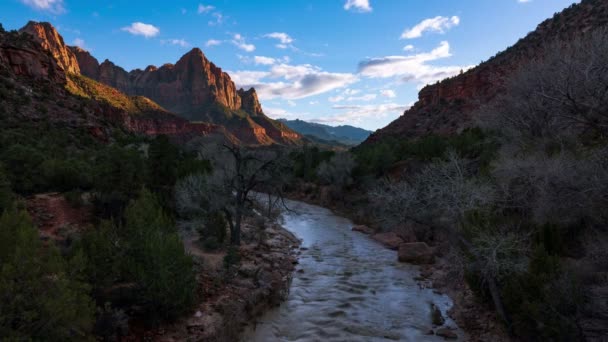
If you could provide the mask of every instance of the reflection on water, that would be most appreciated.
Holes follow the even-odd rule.
[[[427,289],[420,289],[413,279],[418,273],[417,267],[398,263],[396,253],[384,248],[364,235],[351,231],[352,224],[349,220],[336,216],[326,209],[289,200],[288,205],[293,211],[283,214],[285,227],[302,239],[302,252],[299,264],[292,283],[289,297],[281,306],[261,317],[254,328],[244,334],[243,341],[384,341],[389,340],[412,341],[444,341],[439,337],[425,334],[431,329],[431,303],[435,303],[444,313],[452,304],[447,296],[438,295]],[[448,319],[446,324],[455,327],[455,323]],[[462,331],[456,330],[459,336],[464,336]]]

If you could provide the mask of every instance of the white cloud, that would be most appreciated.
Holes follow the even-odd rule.
[[[21,0],[22,3],[34,9],[43,11],[47,11],[54,14],[58,14],[65,13],[65,9],[63,0]]]
[[[426,19],[422,21],[413,27],[404,31],[401,36],[401,39],[410,39],[417,38],[421,37],[423,33],[428,31],[430,32],[445,33],[445,31],[450,29],[455,26],[459,25],[461,19],[457,16],[453,16],[450,18],[441,16],[437,16],[437,17]]]
[[[179,46],[185,48],[190,46],[192,45],[185,40],[183,39],[168,39],[166,40],[161,40],[161,44],[174,45]]]
[[[318,67],[307,64],[303,65],[290,65],[283,63],[274,65],[267,71],[249,71],[229,72],[232,78],[238,86],[244,88],[255,87],[260,98],[264,100],[279,98],[290,100],[299,99],[320,94],[347,86],[357,81],[357,76],[349,73],[333,73],[324,71]]]
[[[237,33],[233,35],[233,39],[231,41],[234,45],[238,47],[238,48],[247,52],[252,52],[256,49],[255,45],[246,43],[246,42],[245,38],[241,35]]]
[[[359,63],[359,73],[364,76],[371,78],[385,78],[398,77],[405,82],[415,82],[421,85],[428,84],[457,74],[462,70],[470,69],[470,66],[436,66],[429,64],[429,62],[449,57],[451,56],[449,43],[446,41],[442,41],[439,46],[430,52],[417,54],[406,56],[389,56],[369,59]]]
[[[197,13],[200,14],[207,13],[215,9],[215,7],[210,5],[207,5],[199,4],[197,9]]]
[[[86,49],[85,45],[85,41],[84,40],[80,38],[77,38],[73,40],[73,45],[76,46],[77,46],[83,49]]]
[[[533,1],[531,0],[516,0],[520,3],[527,3]]]
[[[293,50],[297,50],[292,44],[295,40],[290,36],[286,33],[282,32],[272,32],[274,33],[270,33],[263,35],[263,37],[273,39],[275,39],[279,41],[279,43],[275,45],[277,48],[282,49],[286,49],[290,48]]]
[[[205,44],[206,47],[211,47],[220,45],[223,43],[220,40],[210,39]]]
[[[284,56],[281,58],[275,58],[263,56],[254,56],[254,63],[257,65],[273,65],[279,63],[289,63],[290,59],[288,56]]]
[[[414,45],[409,44],[407,45],[402,49],[405,51],[411,51],[415,49]]]
[[[292,101],[293,100],[288,100],[287,103],[290,107],[295,107],[297,105],[296,102]]]
[[[390,90],[391,89],[387,90],[381,90],[380,92],[383,97],[391,98],[395,98],[396,96],[396,94],[394,90]]]
[[[264,37],[269,38],[275,39],[279,40],[282,44],[291,44],[295,40],[286,33],[280,32],[272,32],[274,33],[265,34]]]
[[[284,109],[276,107],[264,107],[264,110],[265,114],[274,119],[278,119],[282,118],[289,119],[295,119],[299,117],[299,115],[288,111]]]
[[[135,22],[128,26],[121,29],[134,35],[140,35],[148,38],[156,36],[160,33],[160,29],[152,25],[139,22]]]
[[[318,118],[311,121],[330,124],[359,123],[364,119],[384,117],[388,116],[390,114],[400,115],[409,107],[395,103],[387,103],[389,104],[369,105],[335,105],[331,108],[340,111],[342,113],[331,116]]]
[[[331,97],[328,98],[329,103],[330,102],[340,102],[344,100],[345,98],[344,96],[340,95],[337,96]]]
[[[260,56],[255,56],[254,59],[254,63],[258,65],[271,65],[276,63],[276,59],[270,57]]]
[[[370,12],[373,10],[369,3],[369,0],[347,0],[344,6],[345,11],[346,10],[351,10],[351,9],[355,10],[359,12]]]
[[[208,21],[208,25],[211,26],[217,26],[223,24],[224,20],[226,19],[221,12],[215,12],[211,15],[214,17],[214,20]]]

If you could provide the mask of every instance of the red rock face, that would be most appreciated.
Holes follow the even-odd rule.
[[[410,139],[430,134],[450,135],[473,125],[473,114],[479,106],[487,103],[503,91],[504,80],[515,70],[541,56],[544,46],[556,39],[567,41],[589,30],[608,26],[608,0],[584,0],[579,4],[574,5],[542,23],[532,32],[508,49],[476,67],[458,76],[444,80],[437,84],[427,86],[420,91],[418,101],[400,117],[387,126],[372,134],[364,144],[382,140],[386,137],[395,137]]]
[[[0,64],[7,66],[16,76],[26,77],[34,79],[48,79],[58,84],[66,84],[66,79],[65,74],[62,69],[53,58],[38,50],[27,47],[21,47],[8,44],[3,44],[0,48]]]
[[[74,54],[64,43],[63,39],[55,29],[53,26],[48,23],[41,23],[31,21],[19,31],[31,34],[35,41],[39,43],[43,50],[50,52],[61,68],[66,72],[79,74],[80,70],[78,62]]]
[[[196,48],[186,54],[175,64],[166,64],[160,67],[148,66],[145,70],[137,69],[129,72],[107,60],[100,64],[87,52],[80,51],[76,48],[72,48],[81,66],[82,74],[118,89],[128,94],[148,97],[170,111],[190,120],[198,122],[202,121],[223,126],[241,141],[248,144],[298,144],[301,140],[301,135],[265,116],[257,96],[255,89],[237,90],[229,75],[208,60],[200,49]]]

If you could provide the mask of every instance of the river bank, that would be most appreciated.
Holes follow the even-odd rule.
[[[239,249],[240,261],[232,265],[233,269],[228,274],[225,261],[226,251],[214,252],[203,251],[198,242],[198,236],[182,222],[182,228],[185,232],[182,237],[188,251],[192,256],[196,264],[201,300],[191,315],[185,317],[174,323],[155,330],[143,333],[143,340],[164,342],[173,341],[238,341],[242,331],[248,323],[271,308],[278,305],[286,298],[294,269],[297,262],[297,253],[300,242],[295,236],[277,222],[267,223],[262,230],[259,226],[259,220],[248,219],[242,227],[242,245]]]
[[[420,273],[414,277],[420,287],[431,289],[437,293],[445,294],[452,299],[453,305],[447,313],[448,317],[454,320],[468,335],[469,341],[490,341],[505,342],[510,340],[504,327],[493,310],[480,302],[465,281],[460,256],[450,245],[446,236],[430,227],[405,227],[400,228],[396,233],[408,242],[417,241],[427,243],[431,248],[433,252],[434,263],[420,266]],[[340,199],[336,199],[332,194],[330,187],[325,187],[310,183],[298,185],[296,191],[290,192],[287,197],[299,201],[328,208],[339,215],[349,218],[356,224],[369,226],[368,235],[384,231],[373,219],[373,215],[366,210],[366,195],[362,193],[355,193],[341,194]],[[393,251],[394,259],[397,260],[397,253]],[[389,249],[395,249],[390,246],[384,245]]]

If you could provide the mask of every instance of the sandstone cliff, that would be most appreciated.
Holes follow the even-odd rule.
[[[176,64],[166,64],[160,67],[149,66],[143,70],[137,69],[129,72],[107,60],[100,64],[96,59],[87,52],[74,46],[72,49],[79,63],[83,75],[118,89],[128,94],[148,97],[170,111],[188,120],[197,122],[201,121],[223,126],[240,140],[248,144],[291,144],[298,143],[301,139],[300,135],[283,125],[267,117],[264,113],[258,99],[255,89],[238,90],[228,74],[207,59],[200,49],[194,48],[179,59]]]
[[[391,136],[407,139],[414,138],[433,133],[438,134],[452,134],[472,125],[472,114],[481,105],[488,102],[502,91],[503,79],[516,69],[540,56],[545,45],[556,39],[567,41],[580,34],[592,29],[608,26],[608,0],[584,0],[579,4],[573,5],[540,24],[537,29],[521,39],[513,46],[474,68],[459,75],[425,87],[420,92],[418,101],[400,117],[386,127],[379,130],[370,136],[365,143],[370,143]]]

